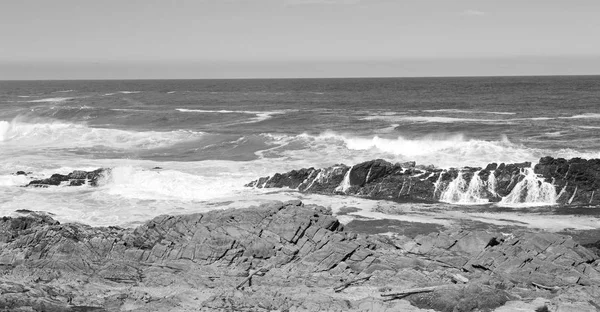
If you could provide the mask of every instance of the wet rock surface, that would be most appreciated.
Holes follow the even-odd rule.
[[[70,173],[66,175],[58,174],[54,174],[49,178],[33,180],[25,186],[32,187],[43,187],[64,185],[73,186],[89,185],[93,186],[97,186],[99,180],[105,176],[110,173],[110,169],[102,168],[92,171],[85,171],[77,170]]]
[[[250,182],[245,186],[261,188],[287,187],[303,192],[326,194],[352,195],[376,199],[383,199],[404,202],[436,202],[441,201],[453,203],[482,203],[502,201],[509,204],[532,202],[567,205],[600,205],[600,159],[587,160],[576,158],[568,160],[544,157],[534,166],[529,162],[510,164],[490,164],[483,168],[466,167],[443,170],[430,166],[418,166],[414,163],[394,164],[381,159],[369,161],[352,166],[338,165],[322,169],[309,168],[280,173]]]
[[[598,255],[576,243],[568,236],[541,232],[519,231],[509,234],[486,231],[447,230],[409,237],[398,235],[368,235],[347,231],[327,209],[294,201],[236,210],[213,211],[202,214],[157,217],[134,229],[111,227],[91,227],[80,224],[61,224],[47,216],[33,213],[25,217],[14,218],[4,217],[0,221],[0,309],[13,311],[274,311],[489,311],[544,304],[552,311],[593,310],[600,305],[600,279]]]

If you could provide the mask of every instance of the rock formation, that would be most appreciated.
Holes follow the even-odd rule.
[[[0,221],[0,308],[12,311],[194,311],[202,310],[253,311],[365,311],[490,311],[494,309],[508,311],[520,308],[531,311],[545,307],[551,310],[593,310],[600,307],[600,277],[598,256],[566,236],[547,233],[517,232],[508,235],[483,231],[471,232],[452,230],[409,238],[404,236],[371,236],[346,231],[327,209],[295,201],[236,210],[212,211],[202,214],[157,217],[134,229],[124,229],[116,227],[95,228],[80,224],[61,224],[49,217],[35,213],[19,218],[4,217]],[[381,165],[363,177],[357,169],[353,184],[386,178],[390,166]]]
[[[51,185],[56,186],[62,185],[62,184],[70,186],[80,186],[86,184],[93,186],[97,186],[99,179],[110,173],[110,169],[101,168],[93,171],[83,171],[77,170],[70,173],[66,175],[58,174],[53,174],[50,178],[34,180],[30,182],[27,186],[40,187],[47,187]],[[21,171],[16,173],[21,175]]]
[[[323,169],[307,168],[261,178],[246,185],[259,188],[287,187],[304,192],[327,194],[345,194],[377,199],[417,202],[421,201],[430,202],[442,201],[453,203],[484,203],[501,201],[510,204],[529,202],[568,205],[600,205],[600,159],[587,160],[576,158],[568,160],[544,157],[532,168],[531,163],[503,164],[490,164],[484,168],[467,167],[444,170],[432,167],[417,166],[413,163],[395,164],[380,159],[369,161],[352,166],[338,165]]]

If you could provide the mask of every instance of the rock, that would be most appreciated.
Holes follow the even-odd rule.
[[[287,173],[277,173],[270,177],[264,177],[249,183],[245,186],[262,188],[287,187],[303,192],[326,194],[341,194],[405,202],[429,202],[444,201],[454,203],[474,203],[507,201],[511,203],[527,202],[531,197],[554,205],[553,200],[562,205],[600,205],[600,159],[587,160],[576,158],[569,160],[544,157],[533,168],[530,162],[510,164],[489,164],[484,169],[473,167],[438,169],[432,166],[418,166],[413,162],[401,164],[393,164],[381,159],[364,162],[350,167],[341,165],[320,169],[309,168],[291,171]],[[554,195],[548,194],[548,189],[554,190]],[[535,188],[532,183],[539,184]],[[531,179],[538,180],[531,183]]]
[[[47,215],[30,212],[28,216],[0,219],[0,308],[12,311],[123,311],[127,310],[150,311],[240,310],[251,311],[286,310],[290,311],[323,310],[355,311],[366,310],[488,311],[500,307],[509,300],[512,306],[520,294],[530,298],[547,297],[550,306],[574,307],[600,304],[597,294],[600,284],[597,255],[577,244],[568,236],[546,233],[517,232],[510,236],[482,231],[446,231],[410,238],[402,236],[369,236],[346,231],[329,209],[292,201],[242,209],[173,216],[159,216],[134,229],[111,227],[92,227],[81,224],[60,224]],[[431,286],[444,285],[432,293],[413,294],[390,301],[383,300],[379,291]],[[558,286],[551,297],[548,290],[533,286],[534,281],[549,287]],[[356,280],[340,292],[333,291],[340,286]],[[573,295],[586,294],[580,303]],[[385,164],[374,168],[391,168]]]
[[[543,157],[539,162],[534,169],[536,173],[544,177],[547,182],[551,182],[555,185],[558,195],[558,202],[562,204],[573,205],[596,205],[600,204],[600,159],[595,159],[587,160],[579,158],[575,158],[567,160],[561,158],[555,159],[551,157]]]
[[[110,169],[101,168],[96,170],[87,172],[88,171],[74,171],[66,175],[58,174],[53,174],[50,178],[35,180],[31,181],[27,186],[39,187],[58,186],[65,183],[70,186],[79,186],[87,184],[91,186],[97,186],[100,179],[106,175],[110,174]]]

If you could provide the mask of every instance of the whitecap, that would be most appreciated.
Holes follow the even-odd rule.
[[[139,132],[116,129],[98,128],[93,128],[83,124],[73,123],[51,120],[28,120],[18,116],[10,122],[0,120],[0,144],[14,148],[35,147],[49,147],[56,148],[104,146],[116,148],[126,148],[149,149],[170,146],[176,143],[195,140],[203,136],[203,132],[180,130],[164,132],[154,131],[145,131]]]
[[[369,116],[362,118],[362,120],[381,120],[393,122],[400,122],[404,121],[426,123],[456,123],[460,122],[475,123],[490,123],[505,122],[502,120],[480,119],[472,118],[457,118],[453,117],[433,116],[401,116],[379,115]]]
[[[583,113],[585,114],[581,114],[568,117],[561,117],[559,118],[566,119],[589,119],[594,118],[592,119],[600,118],[600,113]]]
[[[302,159],[311,166],[320,167],[325,167],[340,163],[349,164],[354,164],[374,159],[381,158],[394,162],[416,161],[419,165],[434,165],[441,168],[472,166],[479,166],[484,167],[490,163],[520,163],[525,161],[536,162],[542,157],[550,155],[557,157],[570,158],[574,157],[591,158],[600,158],[600,152],[587,152],[570,149],[552,150],[528,147],[522,144],[514,143],[505,136],[499,136],[497,140],[489,140],[471,139],[462,134],[450,135],[430,135],[412,138],[408,138],[401,136],[384,136],[383,134],[371,136],[359,136],[328,131],[317,135],[310,134],[288,135],[263,134],[266,138],[266,142],[272,146],[256,153],[259,158],[281,158],[289,161]]]
[[[74,99],[76,98],[70,97],[57,97],[53,98],[47,98],[35,100],[27,101],[29,103],[59,103],[69,101]]]
[[[23,175],[0,175],[0,186],[19,186],[27,184],[29,182],[29,178],[27,176]]]
[[[457,113],[464,114],[462,113],[470,114],[475,113],[480,114],[484,114],[505,115],[514,115],[518,113],[512,112],[506,112],[486,111],[471,110],[451,109],[435,109],[433,110],[421,110],[424,112],[434,113],[436,112]]]
[[[109,96],[117,94],[134,94],[141,93],[141,91],[116,91],[118,92],[105,93],[104,96]]]
[[[255,117],[248,121],[243,123],[253,123],[263,121],[269,119],[273,117],[273,115],[278,115],[285,114],[291,110],[269,111],[244,111],[222,110],[214,110],[192,109],[178,108],[174,109],[180,112],[203,113],[209,113],[232,114],[246,114],[255,115]]]

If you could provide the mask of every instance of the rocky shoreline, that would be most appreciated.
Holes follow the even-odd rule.
[[[356,219],[345,226],[337,219],[353,212],[352,206],[333,213],[328,208],[291,201],[244,208],[175,216],[161,215],[133,229],[114,227],[92,227],[84,224],[60,223],[44,213],[20,210],[21,217],[3,217],[0,221],[0,310],[16,311],[402,311],[600,311],[600,237],[597,232],[576,233],[566,231],[562,234],[516,226],[504,227],[487,224],[454,224],[450,226],[394,220]],[[600,160],[544,158],[536,164],[491,164],[483,168],[442,169],[413,163],[397,164],[375,160],[352,166],[339,165],[322,169],[308,168],[261,178],[246,185],[259,188],[286,187],[308,193],[347,195],[404,202],[502,203],[552,200],[561,209],[580,209],[573,206],[598,206],[600,200]],[[112,169],[100,169],[92,171],[75,171],[66,175],[55,174],[45,179],[36,179],[28,173],[18,172],[31,178],[28,187],[101,185]]]
[[[309,193],[352,195],[375,199],[391,200],[403,202],[444,202],[466,204],[475,204],[501,202],[508,204],[515,204],[531,202],[566,205],[600,205],[600,159],[589,160],[578,158],[568,159],[544,157],[532,167],[532,163],[500,164],[492,163],[483,168],[466,167],[462,168],[441,169],[431,166],[418,166],[413,162],[393,164],[381,159],[364,162],[353,166],[339,165],[321,169],[305,168],[258,179],[247,184],[248,187],[267,188],[279,188],[286,187]]]
[[[80,224],[62,224],[45,215],[34,213],[16,218],[4,217],[0,222],[0,264],[3,273],[0,279],[0,309],[13,311],[247,311],[493,311],[595,311],[600,308],[600,256],[567,236],[529,230],[508,233],[451,229],[408,237],[404,235],[368,235],[347,230],[327,209],[295,201],[240,209],[176,216],[159,216],[134,229],[112,227],[96,228]]]

